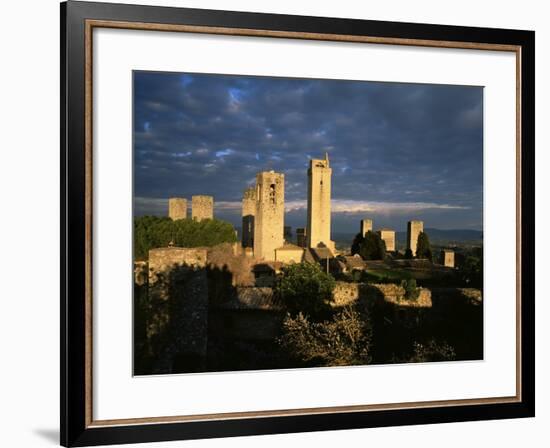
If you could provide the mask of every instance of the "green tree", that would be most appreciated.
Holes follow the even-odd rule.
[[[378,234],[371,231],[368,231],[365,235],[362,241],[359,246],[359,253],[364,260],[384,260],[386,253],[386,248],[385,243]]]
[[[432,261],[432,254],[431,245],[428,236],[425,232],[420,232],[418,236],[416,252],[416,258],[426,258]]]
[[[169,246],[170,242],[179,247],[209,247],[224,243],[232,243],[237,241],[233,226],[227,222],[215,219],[198,221],[190,219],[174,220],[167,217],[143,216],[134,219],[134,259],[147,259],[149,249]]]
[[[465,259],[463,265],[459,269],[459,274],[463,282],[470,287],[474,287],[481,288],[483,285],[483,255],[479,256],[473,255],[468,255]]]
[[[365,315],[361,314],[350,307],[347,307],[335,315],[333,319],[320,322],[313,322],[301,313],[294,317],[287,315],[283,323],[283,334],[278,342],[286,352],[307,366],[340,366],[368,364],[370,360],[370,348],[372,333],[370,322]]]
[[[358,233],[354,238],[354,239],[351,246],[351,253],[352,255],[359,254],[361,245],[364,240],[362,233]]]
[[[333,277],[322,270],[318,264],[314,263],[298,263],[289,265],[284,269],[282,277],[278,285],[278,292],[288,309],[293,315],[301,312],[305,315],[313,319],[318,319],[324,317],[330,312],[333,299],[332,292],[335,286],[335,281]]]
[[[419,297],[420,291],[417,287],[416,279],[412,278],[410,279],[405,279],[401,281],[401,286],[404,288],[405,292],[405,299],[410,300],[416,301]]]

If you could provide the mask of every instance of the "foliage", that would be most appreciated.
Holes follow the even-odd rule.
[[[361,244],[364,239],[364,238],[361,232],[355,235],[355,236],[351,246],[351,253],[352,255],[359,254]]]
[[[479,256],[473,255],[468,255],[465,259],[464,263],[459,269],[459,274],[463,282],[470,287],[474,287],[481,288],[483,284],[483,255]]]
[[[386,255],[386,248],[385,243],[378,234],[371,231],[368,231],[364,236],[357,234],[353,241],[351,249],[352,255],[359,254],[365,260],[383,260]]]
[[[366,364],[370,362],[369,350],[372,337],[372,332],[370,323],[365,316],[360,314],[348,306],[342,311],[335,315],[333,319],[321,322],[312,322],[301,313],[294,317],[287,315],[283,323],[283,336],[278,340],[284,350],[296,359],[309,366],[337,366]]]
[[[143,216],[134,219],[134,255],[136,260],[147,258],[150,249],[168,246],[171,242],[177,247],[210,247],[218,244],[236,242],[236,237],[234,229],[230,223],[215,219],[198,221],[190,219],[174,220],[167,217]]]
[[[412,250],[409,248],[408,247],[405,251],[404,255],[404,259],[412,259],[413,257]]]
[[[285,303],[290,312],[294,314],[301,312],[312,318],[318,318],[323,316],[331,309],[330,304],[333,301],[332,292],[335,286],[335,281],[333,277],[322,270],[318,264],[314,263],[299,263],[289,265],[284,269],[282,278],[278,285],[278,292]]]
[[[420,292],[419,288],[417,288],[417,286],[416,279],[412,278],[408,279],[405,279],[401,281],[401,286],[404,288],[405,292],[405,299],[415,301],[418,299]]]
[[[453,347],[444,342],[438,344],[434,339],[430,339],[427,343],[424,344],[416,342],[413,344],[414,348],[414,353],[409,362],[427,362],[448,361],[452,361],[456,359],[456,354]]]
[[[418,236],[416,251],[416,258],[424,258],[432,260],[432,254],[431,245],[428,236],[425,232],[420,232]]]

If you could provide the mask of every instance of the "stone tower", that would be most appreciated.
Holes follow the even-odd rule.
[[[441,251],[441,262],[445,267],[454,268],[455,266],[455,254],[453,250],[451,250],[445,249]]]
[[[253,186],[244,191],[242,202],[242,247],[254,247],[254,220],[256,209],[256,190]]]
[[[363,219],[362,221],[361,219],[360,231],[362,236],[364,237],[367,232],[373,230],[373,220],[371,219]]]
[[[173,220],[187,219],[187,199],[183,198],[179,198],[173,197],[175,198],[169,198],[168,205],[169,205],[168,216]]]
[[[334,251],[334,243],[331,239],[331,179],[332,171],[329,163],[328,154],[325,154],[325,159],[311,159],[308,171],[308,210],[307,235],[308,247],[315,248],[322,244]]]
[[[204,219],[213,219],[213,211],[214,201],[212,196],[201,195],[192,196],[192,217],[194,220],[201,221]]]
[[[377,231],[377,232],[380,237],[385,243],[386,249],[389,253],[395,251],[395,231],[390,229],[386,229],[384,228]]]
[[[407,249],[411,250],[413,256],[416,256],[416,251],[418,239],[418,235],[423,231],[423,221],[414,220],[408,222],[407,229]]]
[[[256,179],[256,204],[254,220],[254,257],[259,260],[275,261],[275,249],[282,247],[284,243],[284,174],[271,171],[265,171],[257,174]]]

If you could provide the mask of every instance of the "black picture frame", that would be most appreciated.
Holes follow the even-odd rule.
[[[535,33],[529,31],[343,19],[160,7],[70,1],[61,4],[61,270],[61,444],[65,446],[80,446],[161,441],[375,427],[527,417],[535,416],[535,346],[534,257],[535,77]],[[520,335],[521,368],[520,399],[516,402],[437,406],[420,406],[416,408],[323,413],[308,415],[267,416],[201,421],[95,426],[89,424],[90,405],[86,399],[91,387],[86,367],[86,355],[92,344],[86,324],[90,312],[85,303],[87,279],[87,241],[90,237],[86,225],[87,220],[86,99],[86,20],[197,26],[333,35],[366,36],[377,38],[409,39],[427,42],[455,42],[514,46],[520,48],[521,60],[519,70],[521,81],[519,122],[521,156],[520,199],[518,210],[521,224],[519,243],[521,284]]]

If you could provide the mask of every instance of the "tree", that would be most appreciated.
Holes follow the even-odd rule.
[[[359,253],[364,260],[384,260],[386,253],[386,248],[385,243],[378,234],[371,231],[368,231],[365,235],[362,241],[359,246]]]
[[[431,245],[428,236],[425,232],[420,232],[418,236],[416,252],[416,258],[426,258],[432,261],[432,254]]]
[[[410,279],[405,279],[401,281],[401,286],[404,288],[405,292],[405,296],[404,294],[405,299],[415,301],[419,298],[420,291],[417,287],[416,279],[412,278]]]
[[[405,249],[404,258],[409,260],[413,258],[412,250],[409,248]]]
[[[288,315],[283,322],[283,334],[279,341],[284,350],[294,358],[309,366],[343,366],[368,364],[370,360],[370,348],[372,333],[370,322],[365,315],[361,314],[350,307],[346,307],[343,311],[339,312],[331,320],[319,322],[312,322],[301,313],[294,317]]]
[[[210,219],[199,221],[190,219],[174,220],[167,217],[143,216],[134,219],[134,253],[135,259],[147,259],[149,249],[169,246],[170,242],[179,247],[211,247],[223,243],[232,243],[236,242],[235,230],[230,223],[215,219]]]
[[[470,287],[474,287],[481,288],[483,284],[483,256],[481,253],[481,256],[469,255],[465,258],[463,265],[459,269],[459,274],[462,279],[462,281]]]
[[[278,292],[289,310],[293,315],[301,313],[313,319],[319,319],[324,317],[330,312],[331,308],[330,304],[333,300],[332,292],[335,286],[335,281],[333,277],[322,270],[318,264],[314,263],[299,263],[289,265],[284,269],[282,278],[278,285]]]
[[[351,246],[351,253],[352,255],[359,254],[361,245],[364,240],[362,233],[358,233],[354,238],[354,239]]]

